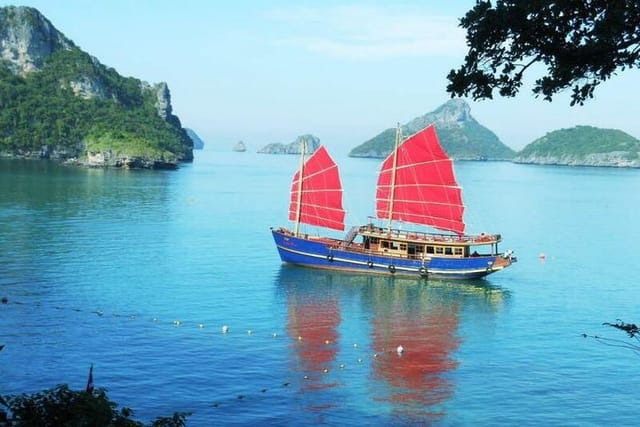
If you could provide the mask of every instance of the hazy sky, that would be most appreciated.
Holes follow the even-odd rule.
[[[312,133],[336,153],[344,153],[387,128],[430,112],[449,99],[445,89],[447,72],[461,64],[466,52],[464,33],[457,25],[460,17],[475,4],[474,0],[454,1],[324,1],[88,0],[40,0],[8,2],[0,0],[0,5],[22,5],[36,7],[63,33],[81,48],[124,76],[131,76],[154,83],[166,81],[170,88],[173,108],[185,127],[191,127],[203,138],[208,149],[226,150],[242,139],[252,152],[271,142],[289,143],[302,133]],[[504,143],[517,150],[549,131],[582,124],[623,130],[640,139],[638,91],[640,87],[640,70],[630,70],[623,73],[598,88],[595,98],[582,107],[570,107],[568,93],[550,103],[533,97],[530,91],[523,91],[515,98],[470,102],[472,115],[482,124],[495,132]]]

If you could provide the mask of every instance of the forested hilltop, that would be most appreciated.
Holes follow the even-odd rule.
[[[640,167],[640,140],[639,140],[620,130],[612,129],[605,129],[588,126],[577,126],[569,129],[562,129],[551,132],[529,144],[514,158],[514,162],[521,163],[557,165],[590,166],[630,167]]]
[[[172,114],[169,90],[165,83],[152,85],[132,77],[124,77],[81,50],[54,27],[46,18],[32,7],[0,7],[0,155],[64,160],[95,166],[110,166],[156,168],[174,168],[181,161],[193,160],[192,141],[182,127],[178,117]]]
[[[402,126],[402,132],[404,137],[412,135],[430,124],[434,124],[442,146],[449,156],[458,160],[509,160],[516,154],[512,149],[502,143],[494,133],[476,121],[470,114],[470,107],[464,100],[454,99],[447,102],[432,112],[416,118]],[[395,128],[390,128],[351,150],[349,157],[365,157],[384,158],[392,151],[395,140]]]

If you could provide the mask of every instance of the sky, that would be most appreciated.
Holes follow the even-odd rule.
[[[465,33],[458,25],[459,19],[475,4],[475,0],[443,1],[316,1],[98,0],[41,0],[0,2],[0,6],[14,5],[35,7],[75,44],[124,76],[132,76],[151,83],[167,82],[171,93],[173,110],[184,126],[192,129],[204,140],[206,149],[227,151],[241,139],[252,152],[272,142],[291,143],[299,135],[311,133],[330,149],[343,154],[398,122],[404,123],[432,111],[451,98],[446,89],[448,72],[462,64],[466,52]],[[640,70],[628,70],[599,86],[593,99],[583,106],[571,106],[568,91],[549,102],[535,98],[527,87],[517,97],[469,102],[472,116],[515,150],[556,129],[584,125],[620,129],[640,139],[640,106],[636,99],[640,85]]]

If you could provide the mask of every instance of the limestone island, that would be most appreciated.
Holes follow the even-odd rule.
[[[317,137],[310,134],[306,134],[297,137],[296,140],[288,144],[276,143],[272,143],[267,145],[258,151],[258,153],[273,154],[301,154],[301,146],[303,140],[306,141],[305,153],[312,153],[316,151],[320,145],[320,139]]]
[[[179,163],[193,161],[193,142],[182,127],[179,118],[173,114],[169,89],[166,83],[151,84],[132,77],[124,77],[81,49],[54,27],[52,23],[37,10],[30,7],[0,6],[0,99],[3,103],[0,118],[0,157],[48,159],[95,167],[149,168],[175,169]]]
[[[556,130],[548,133],[529,144],[512,160],[517,163],[548,165],[618,167],[629,167],[636,168],[640,167],[640,140],[620,130],[614,129],[605,129],[588,126],[577,126],[572,128]]]
[[[246,145],[242,142],[244,141],[240,141],[234,145],[232,149],[232,151],[237,152],[246,152]]]
[[[431,112],[416,118],[401,126],[403,136],[407,137],[421,130],[430,124],[434,124],[441,143],[447,154],[455,160],[511,160],[516,152],[502,143],[494,133],[479,123],[471,116],[469,106],[463,99],[452,99]],[[350,157],[385,158],[394,148],[396,127],[390,127],[371,139],[352,149],[349,155]]]
[[[200,150],[204,149],[204,142],[195,131],[189,128],[184,128],[188,136],[189,136],[193,143],[193,149],[196,150]]]

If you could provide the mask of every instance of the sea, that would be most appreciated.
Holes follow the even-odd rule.
[[[638,425],[640,341],[609,324],[640,322],[640,264],[638,259],[640,196],[640,169],[520,165],[507,162],[455,162],[456,177],[462,187],[468,233],[501,233],[501,250],[511,249],[519,261],[510,268],[477,281],[443,281],[329,272],[281,264],[269,228],[287,225],[290,182],[300,160],[295,156],[209,151],[196,151],[194,162],[173,171],[86,169],[42,161],[0,160],[0,346],[0,396],[34,393],[62,384],[84,391],[91,365],[95,387],[105,389],[111,401],[133,410],[133,418],[148,423],[159,416],[188,411],[187,426],[311,426],[322,425],[405,426],[565,426]],[[334,156],[341,169],[348,225],[372,222],[379,160]]]

